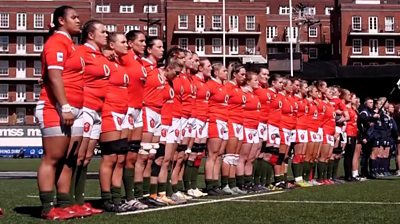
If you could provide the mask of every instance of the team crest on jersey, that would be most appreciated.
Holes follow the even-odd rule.
[[[117,116],[117,121],[119,125],[122,125],[122,118],[118,117]]]
[[[173,99],[174,97],[174,90],[171,88],[169,91],[170,98]]]
[[[206,92],[206,96],[205,100],[208,101],[210,97],[211,94],[210,91],[208,91]]]
[[[159,72],[158,74],[158,78],[160,83],[162,84],[166,83],[165,82],[161,74]]]
[[[196,95],[197,89],[195,86],[191,85],[190,84],[191,92],[191,93],[194,97]]]
[[[245,95],[243,95],[242,98],[242,102],[245,104],[247,101],[247,99]]]
[[[282,109],[282,101],[279,101],[278,105],[280,109],[281,107]]]
[[[162,137],[166,137],[167,135],[167,130],[166,129],[162,129],[161,131],[161,135]]]
[[[257,110],[260,110],[261,108],[261,103],[259,101],[257,105]]]
[[[184,92],[184,89],[182,85],[180,90],[181,96]]]
[[[126,87],[129,83],[129,78],[128,74],[124,74],[124,86]]]
[[[229,97],[228,95],[225,95],[225,103],[228,103]]]
[[[88,132],[90,129],[90,124],[87,122],[85,122],[84,127],[84,132]]]
[[[266,95],[267,95],[268,100],[271,100],[271,96],[268,92]]]
[[[316,110],[314,113],[314,117],[317,117],[318,116],[318,112]]]
[[[150,123],[150,127],[153,128],[155,127],[155,123],[154,119],[151,119],[149,123]]]
[[[305,106],[305,113],[308,113],[309,108],[307,107],[309,106]]]
[[[323,106],[323,112],[324,114],[326,110],[326,106]]]
[[[333,118],[336,118],[336,112],[333,112]]]
[[[298,108],[298,104],[299,103],[295,102],[295,107],[296,111]]]
[[[294,111],[293,106],[291,104],[290,109],[291,113],[295,112]]]
[[[108,65],[104,64],[103,66],[104,74],[105,78],[108,78],[110,75],[110,67],[109,69]]]
[[[143,66],[141,67],[142,71],[144,77],[147,77],[147,73],[145,68]]]

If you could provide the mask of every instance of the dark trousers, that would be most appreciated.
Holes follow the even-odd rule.
[[[345,147],[344,159],[344,163],[345,179],[350,179],[352,176],[352,162],[355,150],[356,144],[356,138],[354,137],[348,137],[346,146]]]
[[[369,167],[368,168],[369,164],[370,156],[372,151],[372,147],[371,144],[367,143],[368,144],[362,144],[362,148],[361,163],[361,176],[365,177],[369,177],[370,176]]]

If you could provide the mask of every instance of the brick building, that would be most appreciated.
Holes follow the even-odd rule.
[[[34,111],[40,91],[40,87],[38,81],[41,75],[41,64],[40,55],[45,41],[48,35],[48,26],[51,22],[52,18],[52,13],[57,6],[71,3],[68,1],[45,1],[41,0],[33,1],[7,1],[1,0],[0,3],[0,125],[17,124],[24,124],[29,125],[34,124]],[[82,21],[87,20],[91,15],[91,2],[88,0],[77,1],[73,6],[77,9]]]
[[[223,46],[223,9],[222,0],[196,0],[192,1],[178,0],[167,0],[167,47],[176,46],[193,51],[202,56],[207,57],[214,62],[222,62]],[[267,2],[260,0],[226,0],[225,27],[225,45],[226,63],[233,61],[259,61],[264,62],[263,58],[266,58],[265,29],[267,23],[266,16]]]
[[[369,65],[398,64],[400,61],[400,43],[398,37],[400,34],[400,28],[399,24],[400,18],[400,6],[398,1],[382,0],[356,0],[354,1],[342,1],[337,11],[337,18],[332,18],[338,21],[340,26],[336,28],[342,32],[337,32],[334,44],[335,54],[342,65]]]

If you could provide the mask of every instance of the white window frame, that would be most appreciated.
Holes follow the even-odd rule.
[[[34,84],[33,98],[36,100],[38,100],[40,96],[41,89],[41,85],[39,84]]]
[[[0,123],[8,123],[9,121],[9,109],[6,107],[0,107]]]
[[[273,38],[277,37],[277,33],[278,35],[277,30],[278,30],[277,26],[267,26],[266,28],[266,32],[267,40],[271,40],[269,41],[273,40]]]
[[[203,38],[196,38],[195,41],[195,52],[200,56],[204,55],[205,53],[205,39]]]
[[[352,44],[352,53],[355,54],[362,54],[363,49],[362,44],[362,39],[353,39]],[[359,46],[355,46],[358,44],[357,41],[358,43],[359,41]]]
[[[279,9],[279,14],[282,15],[289,15],[290,14],[290,10],[289,6],[280,6]]]
[[[124,33],[126,33],[132,30],[140,30],[140,26],[138,25],[124,25]]]
[[[292,27],[292,32],[290,32],[290,27],[286,27],[286,35],[287,41],[291,42],[290,41],[291,38],[294,42],[295,42],[297,38],[298,33],[299,35],[298,28],[299,27]]]
[[[0,28],[9,28],[9,13],[0,13]]]
[[[230,38],[229,41],[229,54],[231,55],[235,54],[239,54],[239,39],[237,38]]]
[[[0,84],[0,100],[8,100],[9,96],[9,84]]]
[[[302,13],[304,14],[302,15],[312,16],[316,15],[316,7],[307,7],[305,8],[304,9]]]
[[[1,39],[0,46],[0,53],[3,52],[8,52],[9,50],[9,36],[0,36],[0,41]],[[4,41],[2,41],[3,39],[4,37]]]
[[[368,32],[371,33],[377,33],[378,31],[379,25],[379,21],[377,16],[370,16],[368,19]]]
[[[26,60],[17,60],[16,63],[16,77],[19,78],[26,78],[26,72],[27,68],[26,64]]]
[[[256,43],[256,42],[255,38],[246,38],[246,53],[251,55],[255,55]]]
[[[334,7],[325,7],[325,15],[331,15],[331,11],[335,10],[334,9]]]
[[[145,5],[143,11],[145,13],[157,13],[158,11],[158,5]]]
[[[36,60],[34,61],[33,72],[33,76],[41,76],[42,74],[42,62],[40,60]]]
[[[270,14],[270,7],[268,5],[266,8],[266,14]]]
[[[178,29],[188,29],[188,15],[178,15]]]
[[[24,124],[26,119],[26,108],[24,107],[17,107],[16,110],[17,120],[16,124]]]
[[[106,30],[110,32],[116,32],[117,30],[117,26],[112,24],[107,24],[109,25],[105,25]]]
[[[309,48],[308,52],[309,58],[310,59],[318,59],[318,48]],[[311,51],[314,51],[315,49],[315,56],[311,56]]]
[[[111,6],[106,4],[103,5],[99,4],[100,5],[96,5],[96,13],[110,13],[111,9]]]
[[[222,53],[222,39],[220,38],[212,38],[212,53]]]
[[[16,18],[16,29],[19,30],[26,30],[27,26],[27,14],[25,13],[17,13]]]
[[[385,17],[385,31],[391,32],[394,31],[395,24],[395,20],[394,16],[389,16]]]
[[[353,16],[352,19],[352,30],[355,31],[361,31],[362,29],[362,17],[360,16]],[[359,21],[356,20],[360,19],[359,20]]]
[[[395,54],[395,39],[386,39],[385,42],[385,50],[386,54]],[[392,44],[389,49],[389,44],[391,42]]]
[[[178,46],[183,49],[187,50],[189,46],[188,40],[189,42],[188,38],[179,38],[178,41]]]
[[[196,31],[204,31],[205,27],[205,15],[196,15],[195,18],[195,23]]]
[[[152,27],[149,27],[149,31],[148,36],[158,36],[158,27],[154,26],[150,26]]]
[[[268,54],[275,54],[279,52],[277,47],[269,47],[268,50]]]
[[[34,14],[34,28],[44,28],[44,14]]]
[[[318,31],[317,26],[310,26],[309,29],[309,37],[318,37]]]
[[[239,16],[237,15],[232,15],[230,16],[229,17],[229,31],[237,32],[239,29]]]
[[[26,84],[17,84],[16,87],[16,102],[25,102],[27,98],[26,97],[27,94],[26,89]]]
[[[34,52],[39,52],[43,51],[44,39],[44,37],[42,36],[34,36]]]
[[[7,60],[0,60],[0,76],[8,76],[9,74],[9,61]]]
[[[255,30],[256,28],[256,16],[254,15],[249,15],[251,16],[246,16],[246,30]]]
[[[379,43],[378,39],[369,39],[369,55],[372,56],[378,56],[379,54]],[[376,49],[374,49],[375,47],[373,46],[374,44],[372,43],[376,43],[376,47]],[[375,51],[372,51],[373,50]]]
[[[222,30],[222,16],[220,15],[213,15],[212,18],[212,29],[215,30]]]
[[[134,5],[130,4],[132,5],[122,4],[121,6],[120,4],[119,13],[125,13],[123,14],[128,13],[134,13]]]

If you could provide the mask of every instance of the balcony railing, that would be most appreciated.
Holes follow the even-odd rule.
[[[369,27],[361,27],[359,30],[358,27],[353,27],[353,25],[351,23],[348,28],[348,33],[351,35],[380,35],[384,36],[391,35],[399,35],[400,33],[400,28],[396,27],[394,24],[392,25],[378,26],[377,29],[369,29]]]
[[[195,28],[197,27],[185,29],[180,29],[175,25],[174,24],[173,33],[176,34],[200,34],[198,33],[207,34],[222,34],[223,32],[222,28],[209,27],[201,28]],[[232,29],[226,28],[226,34],[260,34],[261,32],[261,28],[260,24],[255,24],[255,29],[249,30],[251,29]]]

